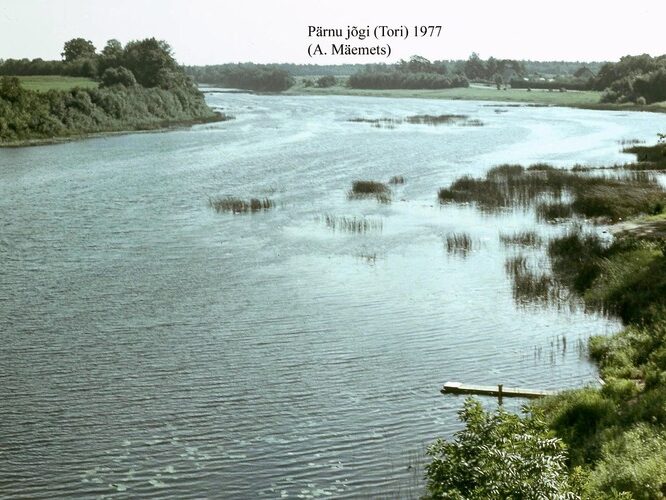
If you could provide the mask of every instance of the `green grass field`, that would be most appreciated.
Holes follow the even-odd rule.
[[[666,101],[642,106],[630,103],[622,104],[600,103],[602,92],[594,91],[568,91],[564,92],[535,89],[528,91],[524,89],[516,89],[498,90],[494,87],[479,86],[475,85],[467,88],[459,88],[432,90],[424,89],[393,89],[389,90],[369,89],[353,89],[346,87],[342,84],[327,88],[303,87],[302,80],[284,93],[294,95],[345,95],[402,98],[419,98],[453,100],[466,100],[526,103],[541,105],[572,107],[600,110],[621,111],[631,111],[666,112]]]
[[[46,75],[44,76],[19,76],[20,84],[26,89],[41,92],[45,92],[49,90],[69,90],[75,87],[88,88],[96,88],[98,83],[88,78],[61,76],[56,76]]]
[[[493,87],[476,87],[429,90],[396,89],[388,90],[362,89],[353,89],[342,86],[335,86],[327,88],[304,87],[300,82],[284,93],[298,95],[344,95],[390,97],[426,98],[433,99],[495,101],[504,102],[518,102],[562,106],[575,106],[598,105],[602,93],[595,91],[570,91],[564,92],[541,90],[528,91],[524,89],[497,90]]]

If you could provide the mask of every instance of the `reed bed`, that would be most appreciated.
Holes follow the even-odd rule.
[[[509,258],[505,262],[505,271],[511,276],[516,276],[517,274],[524,273],[528,272],[527,260],[525,256],[521,254]]]
[[[468,116],[460,114],[453,114],[431,115],[425,114],[423,115],[416,115],[407,117],[404,121],[410,124],[419,124],[436,125],[458,123],[468,120]]]
[[[466,115],[460,114],[448,114],[434,115],[425,114],[409,116],[404,118],[370,118],[360,117],[347,120],[353,123],[366,123],[370,124],[374,127],[381,128],[393,128],[404,123],[410,124],[435,126],[440,125],[449,125],[456,124],[462,126],[483,126],[484,124],[480,119],[470,118]]]
[[[567,302],[572,308],[571,296],[563,285],[551,275],[542,271],[536,272],[530,268],[527,258],[524,255],[520,254],[508,258],[505,262],[505,270],[511,279],[512,289],[512,294],[515,301],[520,304],[536,304],[561,307]]]
[[[553,203],[540,203],[536,208],[537,220],[544,221],[554,222],[571,218],[574,214],[573,206],[569,203],[559,202]]]
[[[542,164],[536,168],[526,169],[519,165],[500,165],[488,171],[485,178],[461,177],[447,188],[441,188],[438,193],[439,202],[473,203],[483,210],[491,211],[519,207],[526,209],[541,203],[537,209],[539,217],[549,220],[577,215],[588,217],[603,218],[613,221],[640,214],[654,214],[662,210],[666,199],[666,192],[655,180],[646,176],[595,176],[580,172],[546,168]],[[552,200],[543,204],[544,198]],[[572,200],[568,209],[567,200]]]
[[[352,187],[348,194],[348,199],[354,199],[374,197],[381,203],[390,203],[391,199],[391,191],[388,185],[377,181],[365,180],[357,180],[352,182]]]
[[[636,139],[621,139],[615,142],[620,145],[627,146],[631,146],[640,144],[644,144],[645,142],[644,140]]]
[[[501,233],[499,234],[499,238],[502,243],[507,246],[516,245],[530,247],[538,247],[542,245],[543,241],[541,237],[534,231],[521,231],[519,232],[515,232],[511,234]]]
[[[274,202],[268,198],[258,199],[260,198],[252,198],[249,200],[244,200],[237,197],[228,197],[213,199],[209,199],[209,205],[218,212],[230,212],[238,214],[243,213],[263,211],[268,210],[274,207]]]
[[[353,118],[348,120],[349,122],[356,123],[366,123],[370,124],[373,128],[377,128],[394,129],[402,123],[402,119],[388,118]]]

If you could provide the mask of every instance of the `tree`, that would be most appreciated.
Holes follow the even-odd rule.
[[[25,90],[21,86],[20,82],[18,78],[14,77],[3,76],[0,80],[0,99],[4,99],[10,102],[16,102],[20,101],[25,94]]]
[[[316,80],[316,86],[320,88],[327,88],[336,85],[337,81],[337,79],[332,75],[326,75],[321,77]]]
[[[154,87],[160,85],[164,73],[160,70],[178,71],[178,67],[176,62],[172,55],[172,48],[164,41],[158,40],[154,38],[149,38],[139,41],[130,41],[125,47],[123,57],[123,65],[129,69],[135,76],[138,83],[145,87]]]
[[[430,499],[483,500],[522,499],[531,500],[546,498],[553,500],[578,499],[578,495],[571,491],[566,466],[566,447],[559,438],[554,438],[543,420],[537,415],[527,413],[522,417],[508,412],[501,407],[493,413],[485,412],[479,402],[470,398],[465,401],[463,409],[459,413],[460,420],[466,424],[466,428],[456,434],[451,442],[439,439],[426,451],[433,459],[426,469],[428,495]]]
[[[486,70],[484,63],[480,58],[477,53],[472,53],[468,59],[463,66],[465,75],[470,79],[481,79],[485,78]]]
[[[65,61],[70,62],[80,59],[91,58],[95,56],[96,50],[94,46],[90,40],[86,40],[82,38],[76,38],[69,41],[64,44],[64,49],[61,55]]]
[[[121,43],[116,39],[110,39],[102,51],[102,55],[106,58],[118,60],[122,59],[123,53],[123,48]]]
[[[498,74],[495,74],[494,79],[495,85],[496,83],[497,90],[500,90],[504,82],[503,79],[502,75]]]

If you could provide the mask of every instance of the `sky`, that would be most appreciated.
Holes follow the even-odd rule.
[[[65,41],[78,37],[91,40],[100,51],[109,39],[115,38],[123,42],[150,37],[166,40],[173,48],[176,59],[183,64],[194,65],[239,62],[275,63],[284,62],[323,64],[394,62],[417,54],[430,59],[465,59],[474,51],[484,59],[489,57],[534,60],[617,61],[622,55],[647,53],[654,55],[666,54],[666,39],[663,34],[666,21],[666,0],[619,1],[575,0],[530,1],[520,0],[413,0],[391,3],[387,0],[232,0],[0,0],[0,58],[59,59]],[[382,25],[396,27],[403,26],[442,25],[440,37],[350,40],[308,37],[309,26],[347,30],[348,26],[373,27]],[[371,47],[391,47],[391,56],[337,56],[330,53],[332,43]],[[319,43],[326,55],[309,57],[308,46]]]

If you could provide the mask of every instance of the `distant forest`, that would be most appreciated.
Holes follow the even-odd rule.
[[[561,88],[580,89],[589,88],[589,80],[604,66],[603,62],[586,63],[566,61],[528,61],[490,58],[483,60],[474,52],[467,60],[445,60],[431,61],[419,56],[413,56],[408,60],[401,60],[395,64],[360,64],[318,65],[289,63],[266,65],[247,63],[184,67],[186,73],[199,83],[209,84],[267,92],[277,92],[285,90],[295,84],[297,78],[301,78],[305,86],[327,87],[338,84],[342,81],[351,88],[386,89],[440,89],[468,86],[470,81],[486,82],[505,85],[513,83],[517,86],[541,88]],[[527,80],[536,83],[532,85],[521,83]]]
[[[349,76],[364,71],[382,71],[393,66],[385,64],[348,64],[326,65],[281,63],[270,65],[285,71],[295,77],[312,77],[329,75],[336,76]],[[520,63],[527,74],[550,77],[565,76],[573,76],[579,68],[586,67],[596,74],[605,62],[552,61],[542,61],[520,60],[516,62]],[[446,67],[446,72],[451,74],[460,73],[460,68],[464,67],[466,60],[434,60],[433,65]],[[206,66],[197,66],[201,68]]]
[[[444,60],[430,61],[417,55],[394,64],[361,64],[319,65],[286,63],[268,65],[250,63],[179,67],[170,57],[170,48],[151,38],[156,46],[149,50],[163,66],[153,67],[155,61],[137,59],[146,56],[136,49],[147,41],[129,43],[123,48],[117,40],[110,40],[99,55],[91,43],[82,39],[73,39],[65,45],[62,61],[45,61],[41,59],[10,59],[0,62],[0,75],[16,76],[31,75],[60,75],[89,77],[106,84],[126,82],[131,88],[133,80],[125,70],[129,71],[140,86],[147,87],[190,89],[190,78],[198,83],[265,92],[282,92],[298,83],[303,86],[328,87],[336,85],[368,89],[442,89],[468,86],[470,81],[517,88],[561,90],[595,90],[603,92],[602,102],[648,104],[666,100],[666,55],[654,57],[648,55],[626,56],[615,62],[541,61],[498,59],[492,57],[483,60],[474,52],[467,60]],[[160,49],[165,49],[169,58],[160,60]]]

